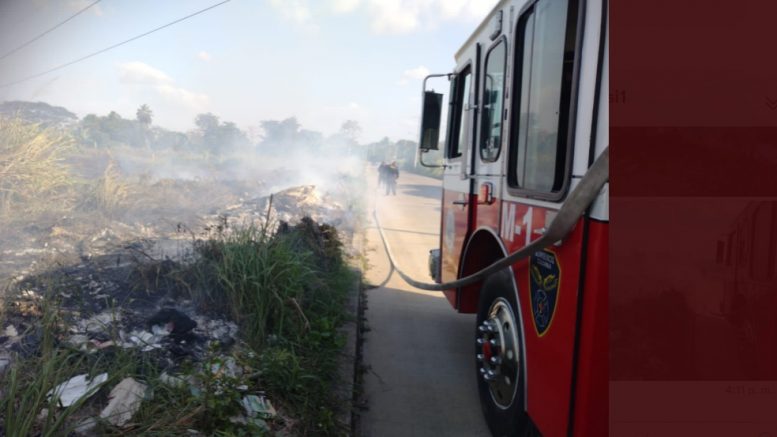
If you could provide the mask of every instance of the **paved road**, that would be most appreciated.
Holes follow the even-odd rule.
[[[368,282],[379,287],[367,291],[367,324],[369,328],[364,346],[364,363],[372,368],[365,376],[365,389],[369,410],[362,415],[360,429],[363,437],[463,436],[472,437],[489,435],[480,410],[474,376],[473,338],[474,332],[474,316],[458,314],[440,293],[420,291],[409,286],[396,274],[389,276],[390,268],[376,229],[367,229],[367,252],[370,268],[366,276]],[[371,195],[370,205],[377,205],[383,228],[402,269],[416,279],[429,280],[427,262],[428,250],[439,245],[440,181],[407,173],[402,173],[396,196],[378,194],[375,185],[377,175],[373,172],[368,182]]]

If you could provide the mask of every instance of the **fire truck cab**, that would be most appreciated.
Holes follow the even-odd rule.
[[[438,284],[471,275],[540,238],[593,162],[608,147],[608,25],[606,0],[501,0],[456,54],[448,98],[447,123],[444,133],[440,131],[442,95],[425,89],[419,157],[424,164],[424,153],[438,148],[438,138],[444,136],[443,161],[444,166],[440,247],[430,252],[430,272]],[[608,327],[607,323],[609,188],[607,184],[565,238],[475,285],[445,291],[446,298],[458,312],[478,314],[471,338],[481,405],[493,436],[562,435],[601,436],[607,434]]]

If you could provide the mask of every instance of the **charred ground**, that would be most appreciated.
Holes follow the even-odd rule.
[[[301,167],[270,153],[265,161],[239,147],[224,151],[116,144],[98,146],[85,140],[85,120],[55,120],[62,111],[46,112],[46,106],[35,106],[35,120],[25,120],[18,109],[12,118],[0,118],[0,268],[4,297],[0,338],[0,435],[53,434],[225,434],[338,435],[346,431],[336,418],[343,401],[333,396],[342,337],[337,329],[347,317],[343,303],[357,279],[346,264],[353,251],[350,241],[361,217],[361,160],[352,161],[342,153]],[[78,381],[96,384],[70,406],[61,402]],[[118,397],[123,402],[129,415],[110,413]]]

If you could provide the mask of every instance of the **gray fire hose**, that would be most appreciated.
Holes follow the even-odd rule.
[[[401,270],[398,266],[385,236],[377,214],[377,208],[372,212],[385,249],[392,267],[409,285],[423,290],[440,291],[467,286],[481,281],[491,274],[499,271],[566,237],[609,179],[608,162],[609,146],[600,155],[577,186],[569,195],[547,230],[541,237],[519,250],[477,272],[454,281],[439,284],[422,282],[415,280]]]

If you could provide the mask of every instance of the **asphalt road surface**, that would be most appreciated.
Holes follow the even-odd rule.
[[[370,267],[366,274],[367,283],[380,286],[367,291],[366,319],[369,330],[365,336],[363,361],[370,369],[365,376],[365,392],[368,408],[360,418],[360,434],[365,437],[464,436],[468,437],[489,436],[480,408],[475,381],[474,336],[475,324],[474,315],[457,314],[441,293],[418,290],[408,285],[391,270],[377,230],[373,224],[367,231],[367,255]],[[437,180],[403,172],[400,177],[396,196],[387,196],[377,190],[377,174],[372,168],[368,175],[370,212],[376,206],[385,233],[401,269],[416,279],[431,282],[428,272],[428,251],[439,244],[441,182]]]

